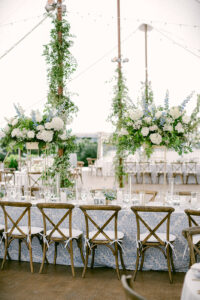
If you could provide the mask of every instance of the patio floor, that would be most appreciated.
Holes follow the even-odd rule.
[[[76,268],[76,277],[72,279],[70,266],[56,265],[45,265],[44,271],[43,275],[38,273],[40,264],[34,263],[34,273],[30,274],[29,263],[25,262],[8,261],[5,266],[4,270],[0,271],[0,299],[3,300],[59,300],[101,300],[121,300],[125,299],[124,292],[120,282],[117,278],[115,270],[107,268],[95,268],[92,270],[88,268],[85,279],[81,279],[82,268]],[[185,273],[177,273],[173,275],[174,282],[170,285],[167,272],[145,271],[143,272],[139,272],[133,288],[140,294],[150,300],[176,300],[180,299],[181,291]],[[128,274],[133,273],[129,271]]]

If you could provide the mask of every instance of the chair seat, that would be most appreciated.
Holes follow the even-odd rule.
[[[200,234],[196,234],[198,235],[193,235],[193,243],[196,244],[199,242],[200,242]]]
[[[37,227],[31,226],[31,235],[35,235],[40,233],[43,232],[43,228],[39,227]],[[29,230],[28,226],[19,226],[19,228],[26,234],[24,235],[28,235],[29,231]],[[12,231],[12,235],[17,235],[21,236],[23,234],[16,228]],[[8,234],[11,230],[11,229],[10,227],[8,230]]]
[[[105,231],[107,230],[104,231],[108,237],[112,240],[115,240],[115,232],[113,231]],[[102,240],[100,241],[104,240],[102,241],[106,240],[105,241],[107,240],[105,236],[101,233],[94,239],[97,240]],[[123,239],[124,235],[124,233],[119,231],[117,232],[118,240],[119,240]],[[90,232],[89,233],[89,239],[92,239],[93,235],[94,236],[97,231],[92,231]]]
[[[83,233],[82,231],[74,229],[72,229],[72,238],[75,238],[76,239],[80,237]],[[63,238],[63,237],[58,231],[54,231],[51,237],[54,238],[64,239]],[[69,229],[59,228],[62,233],[63,233],[68,239],[70,235],[69,233]],[[46,233],[47,236],[50,235],[50,234],[52,230],[48,230]]]
[[[156,233],[156,234],[162,241],[166,241],[166,233]],[[158,242],[158,241],[153,235],[146,241],[149,242]],[[140,236],[140,240],[142,241],[147,237],[149,233],[146,232],[146,233],[141,234]],[[174,242],[176,238],[176,236],[172,234],[169,235],[169,240],[170,242]]]

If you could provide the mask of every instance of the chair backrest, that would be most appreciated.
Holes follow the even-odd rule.
[[[137,171],[137,163],[135,162],[124,162],[124,169],[125,173],[129,174],[134,173],[138,172]]]
[[[139,162],[139,170],[142,172],[146,172],[150,171],[150,163],[148,162]]]
[[[88,163],[88,166],[94,165],[94,164],[96,160],[96,158],[86,158]]]
[[[169,241],[170,227],[170,218],[171,214],[174,210],[175,209],[171,207],[153,206],[132,206],[131,209],[134,213],[136,217],[137,229],[137,240],[139,241],[141,240],[140,235],[141,235],[140,230],[140,225],[143,224],[146,230],[147,228],[148,232],[148,233],[146,237],[141,242],[143,245],[147,242],[150,237],[154,237],[157,243],[158,242],[164,246],[167,240],[168,241]],[[161,217],[160,213],[164,213],[164,217],[160,218],[156,225],[154,223],[153,227],[147,223],[145,216],[141,216],[142,213],[150,213],[159,214]],[[157,230],[165,223],[166,223],[166,238],[162,239],[156,234]],[[156,218],[153,219],[156,220]]]
[[[105,228],[114,220],[114,235],[115,233],[114,239],[117,240],[118,238],[117,229],[118,213],[121,209],[121,207],[120,206],[108,205],[81,205],[80,208],[84,214],[85,218],[86,228],[86,238],[89,239],[89,224],[91,224],[92,223],[96,230],[94,234],[90,239],[91,242],[94,242],[101,233],[104,237],[104,241],[108,242],[108,243],[112,242],[113,238],[109,237],[105,232]],[[105,213],[104,225],[98,225],[91,214],[87,213],[90,211],[104,211],[102,212],[108,211],[112,213],[112,214],[108,216],[107,217]]]
[[[200,211],[199,210],[185,209],[184,211],[186,214],[188,218],[189,227],[198,226],[200,226],[200,222],[198,224],[197,218],[198,218],[199,216],[200,218]],[[194,217],[196,216],[197,217],[196,220]],[[199,221],[200,221],[200,219],[199,217]]]
[[[42,173],[40,172],[28,172],[28,177],[29,187],[39,187],[41,183],[40,182],[40,181],[42,177]]]
[[[51,239],[54,232],[58,232],[60,234],[61,238],[65,239],[65,240],[71,237],[72,237],[72,211],[74,207],[75,206],[71,204],[59,203],[40,203],[36,205],[42,214],[44,229],[44,234],[46,237],[47,230],[51,230],[50,234],[48,234],[48,237]],[[46,210],[48,210],[51,209],[64,210],[64,214],[63,215],[60,219],[56,221],[56,224],[52,219],[51,214]],[[68,217],[69,235],[68,237],[65,235],[60,227],[60,226]],[[48,220],[48,225],[52,228],[47,228],[47,222]]]
[[[190,249],[190,254],[191,264],[194,264],[196,261],[196,254],[200,255],[200,250],[198,246],[193,243],[193,236],[198,235],[200,235],[200,226],[194,226],[196,227],[191,227],[187,228],[182,231],[182,235],[187,239],[188,245]]]
[[[122,285],[125,292],[126,298],[128,300],[128,299],[133,300],[145,300],[145,298],[141,296],[134,291],[131,286],[131,281],[132,277],[130,275],[128,276],[122,275],[121,280]]]
[[[28,222],[29,234],[31,233],[31,218],[30,209],[32,205],[33,204],[26,202],[22,202],[2,201],[1,200],[0,205],[2,208],[4,213],[5,225],[5,232],[9,235],[7,236],[12,236],[15,229],[17,229],[18,233],[23,236],[26,237],[27,235],[20,227],[20,223],[23,218],[23,217],[27,215]],[[14,213],[12,213],[12,217],[10,212],[7,211],[10,209],[7,209],[12,207],[15,208],[19,210],[19,208],[22,208],[22,211]],[[9,228],[9,233],[7,233],[8,231]]]
[[[1,176],[0,177],[1,177],[1,181],[5,183],[5,185],[7,184],[14,183],[15,180],[14,175],[14,170],[3,169],[5,170],[1,171],[0,172]]]
[[[155,161],[156,172],[162,173],[161,172],[163,173],[166,172],[166,162],[162,161]]]
[[[197,163],[195,162],[185,162],[185,165],[186,173],[196,173],[196,169]]]
[[[171,163],[172,168],[172,172],[182,172],[182,167],[183,163],[179,162],[175,162]]]
[[[148,200],[149,203],[151,200],[151,202],[155,200],[155,196],[156,197],[158,192],[157,191],[145,190],[143,191],[139,190],[135,190],[137,191],[133,191],[133,193],[140,194],[142,192],[146,195],[150,195],[153,196],[149,199]]]

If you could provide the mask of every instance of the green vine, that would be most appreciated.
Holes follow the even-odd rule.
[[[115,173],[119,183],[120,187],[123,187],[123,175],[125,175],[124,169],[123,162],[126,156],[126,150],[124,146],[120,141],[120,132],[123,126],[123,121],[130,105],[130,100],[128,96],[128,89],[126,85],[126,81],[121,70],[117,68],[116,71],[116,75],[115,77],[116,83],[114,87],[114,96],[111,109],[112,109],[110,116],[109,114],[109,119],[111,122],[115,127],[115,131],[112,137],[112,142],[116,147],[116,154],[114,159],[115,169]]]
[[[49,86],[47,110],[55,109],[58,111],[58,115],[62,118],[65,124],[72,119],[72,115],[77,112],[77,108],[71,99],[71,95],[67,90],[67,83],[69,80],[71,75],[76,69],[77,64],[75,59],[70,52],[70,48],[73,43],[71,39],[73,37],[70,33],[70,24],[63,17],[61,22],[52,14],[48,14],[52,19],[53,28],[51,29],[50,36],[50,42],[46,45],[44,45],[44,50],[43,55],[45,56],[46,62],[48,66],[47,71],[47,75]],[[53,166],[50,171],[52,177],[59,173],[60,175],[61,187],[68,187],[73,184],[70,179],[69,171],[70,165],[69,161],[70,153],[74,152],[75,148],[75,137],[71,136],[63,143],[59,143],[58,147],[63,149],[63,155],[55,157]],[[58,32],[62,33],[62,38],[58,36]]]

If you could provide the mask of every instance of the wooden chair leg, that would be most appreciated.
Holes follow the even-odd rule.
[[[124,263],[122,250],[120,246],[119,245],[119,249],[121,264],[124,272],[126,272],[125,264]]]
[[[55,244],[54,259],[54,265],[56,265],[57,252],[57,248],[58,244],[57,242],[53,243]]]
[[[70,254],[71,264],[72,276],[75,277],[74,263],[73,260],[73,242],[74,241],[70,240],[70,248],[69,246],[70,250]]]
[[[32,249],[31,236],[28,244],[29,251],[30,261],[30,265],[31,273],[33,273],[33,269],[32,254]]]
[[[88,244],[86,247],[86,254],[84,267],[82,275],[82,278],[86,277],[85,276],[86,271],[88,262],[89,250]]]
[[[44,263],[46,256],[46,247],[47,247],[45,243],[43,243],[43,257],[41,265],[39,272],[41,274],[43,269]]]
[[[7,250],[7,256],[8,260],[11,260],[11,257],[10,257],[8,249]],[[4,247],[5,249],[5,239],[3,239]]]
[[[4,257],[2,262],[1,269],[3,269],[6,259],[8,247],[8,240],[6,237],[5,242],[5,244]]]
[[[136,264],[135,270],[133,276],[133,281],[135,281],[138,269],[139,261],[140,256],[139,255],[139,249],[137,249],[137,253]]]
[[[195,175],[196,184],[198,184],[197,175],[195,173],[194,177]]]
[[[172,277],[171,271],[170,258],[170,254],[169,245],[166,250],[167,261],[168,267],[168,271],[170,283],[172,283],[173,282]]]
[[[145,254],[145,250],[143,250],[141,254],[142,254],[142,256],[140,266],[140,270],[141,272],[143,268],[144,258]]]
[[[189,175],[186,175],[186,184],[188,184],[188,179]]]
[[[113,243],[116,245],[114,245],[115,249],[115,255],[116,269],[118,279],[120,280],[120,273],[119,269],[118,256],[118,246],[117,242]]]
[[[80,253],[83,264],[84,266],[85,261],[84,254],[83,256],[82,242],[82,237],[77,240],[76,238],[77,245],[80,251]]]
[[[38,235],[35,235],[38,239],[42,249],[42,253],[43,251],[43,239],[42,241]],[[47,257],[45,257],[45,260],[48,265],[49,263]]]
[[[91,268],[92,270],[94,265],[95,251],[95,247],[93,247],[92,250],[92,257],[91,264]]]
[[[19,248],[18,253],[18,261],[21,261],[21,244],[22,240],[20,239],[18,239]]]
[[[175,272],[175,268],[173,258],[173,254],[171,246],[170,248],[170,255],[171,263],[172,269],[174,274]]]

